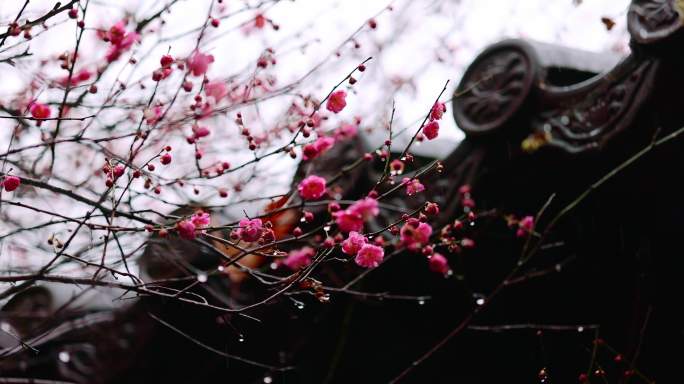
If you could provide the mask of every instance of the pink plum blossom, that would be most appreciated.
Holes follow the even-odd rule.
[[[32,116],[33,117],[37,119],[46,119],[50,117],[51,116],[51,112],[50,107],[45,104],[44,104],[37,102],[33,102],[30,107],[30,112]]]
[[[347,93],[343,90],[338,90],[333,92],[328,99],[326,106],[327,109],[332,112],[337,113],[341,112],[345,108],[346,104],[346,99]]]
[[[261,219],[248,219],[246,218],[239,221],[239,228],[235,230],[235,234],[242,240],[248,242],[254,242],[258,240],[262,235],[264,229],[263,224]]]
[[[436,120],[432,120],[434,121],[431,121],[423,127],[423,133],[428,140],[432,140],[436,138],[438,136],[439,130],[439,124]]]
[[[323,178],[315,175],[311,175],[301,181],[298,186],[298,191],[300,196],[305,200],[315,200],[321,198],[325,194],[326,190],[326,180]]]
[[[359,200],[344,210],[335,212],[333,214],[336,223],[339,229],[343,232],[350,232],[354,231],[359,232],[363,229],[364,222],[379,214],[379,210],[377,200],[367,196],[366,198]]]
[[[432,228],[429,224],[422,222],[415,218],[409,218],[400,230],[400,239],[402,245],[413,251],[419,250],[422,246],[427,244],[432,233]]]
[[[534,217],[532,216],[525,216],[519,221],[518,225],[518,229],[516,232],[516,236],[519,237],[524,237],[528,235],[528,234],[532,232],[534,225]]]
[[[344,123],[334,132],[335,139],[340,140],[350,139],[356,136],[358,132],[358,125],[349,123]]]
[[[303,146],[302,150],[303,156],[303,160],[309,160],[318,157],[319,153],[318,149],[316,147],[315,143],[311,143]]]
[[[206,84],[204,88],[207,96],[213,98],[215,102],[221,101],[228,93],[228,91],[225,83],[220,81],[213,81]]]
[[[297,270],[309,265],[316,253],[314,249],[308,246],[301,248],[301,249],[290,251],[287,257],[283,261],[282,263],[292,270]]]
[[[446,106],[444,103],[436,102],[433,106],[430,113],[430,120],[440,120],[443,116],[443,115],[446,110]]]
[[[110,29],[106,32],[106,36],[110,43],[116,45],[120,43],[124,39],[126,32],[125,28],[126,24],[125,20],[121,20],[116,23],[110,27]]]
[[[310,160],[317,157],[321,155],[326,151],[330,149],[334,145],[335,141],[334,137],[323,136],[318,138],[315,142],[308,144],[303,147],[303,160]]]
[[[316,149],[318,150],[319,154],[324,152],[328,150],[334,146],[335,140],[333,137],[323,136],[324,137],[319,137],[315,142]]]
[[[210,64],[214,62],[214,58],[213,55],[200,53],[199,51],[195,51],[191,57],[187,61],[188,66],[188,70],[192,73],[193,76],[200,76],[204,75],[207,71]]]
[[[203,228],[209,225],[210,223],[210,214],[203,211],[198,211],[192,216],[191,220],[194,225],[198,228]]]
[[[475,247],[475,241],[469,238],[463,238],[461,241],[461,245],[462,247],[467,249],[471,249]]]
[[[192,127],[193,134],[193,138],[197,139],[208,136],[211,132],[208,128],[204,126],[194,125]]]
[[[438,253],[434,253],[429,259],[429,268],[431,271],[445,275],[450,271],[450,268],[447,260],[442,254]]]
[[[371,197],[367,197],[357,201],[351,205],[348,209],[359,214],[363,219],[363,220],[367,220],[379,214],[378,204],[377,200]]]
[[[189,220],[181,220],[176,224],[176,228],[180,237],[189,240],[193,240],[196,236],[195,232],[196,226]]]
[[[406,193],[408,196],[412,196],[425,190],[425,188],[423,184],[417,179],[403,178],[402,183],[406,185]]]
[[[75,86],[90,79],[92,73],[86,69],[82,69],[72,75],[70,81],[68,74],[57,81],[61,85],[65,87],[68,85],[71,86]]]
[[[159,120],[162,115],[163,110],[161,106],[154,106],[156,107],[149,108],[144,110],[143,115],[147,124],[149,125],[153,125]]]
[[[209,225],[210,221],[210,215],[202,211],[198,211],[189,219],[185,219],[180,221],[176,224],[176,228],[178,232],[181,237],[188,240],[192,240],[196,238],[196,231],[204,228]]]
[[[259,29],[263,29],[266,23],[266,17],[262,14],[257,14],[255,17],[254,22],[254,26]]]
[[[137,32],[129,32],[131,33],[127,33],[123,39],[117,46],[119,50],[124,51],[128,50],[133,44],[139,40],[140,36]]]
[[[355,231],[351,231],[347,239],[342,242],[342,250],[345,254],[352,255],[356,255],[363,245],[365,245],[368,241],[366,237],[359,233]]]
[[[136,31],[126,32],[125,27],[126,24],[124,20],[118,22],[114,25],[106,32],[105,37],[107,38],[111,45],[106,55],[107,62],[112,62],[118,59],[122,53],[128,50],[133,44],[139,40],[140,36]]]
[[[340,211],[334,212],[333,216],[338,227],[342,232],[350,232],[354,231],[358,232],[363,229],[364,221],[362,216],[357,212],[348,209]]]
[[[170,55],[163,55],[160,60],[160,64],[162,68],[169,68],[174,61],[174,58]]]
[[[373,268],[378,266],[382,261],[384,257],[384,251],[382,247],[370,244],[364,244],[358,252],[355,258],[355,261],[357,265],[368,268]]]

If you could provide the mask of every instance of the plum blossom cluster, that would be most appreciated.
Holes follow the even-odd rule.
[[[316,251],[310,246],[306,246],[299,249],[293,250],[289,252],[288,256],[284,259],[282,263],[286,266],[292,270],[298,270],[307,266],[311,264],[312,258],[316,255]]]
[[[371,219],[379,214],[379,209],[377,200],[372,197],[367,197],[353,203],[346,209],[333,212],[333,216],[336,224],[340,231],[347,233],[354,231],[359,233],[363,230],[365,222]]]
[[[152,77],[153,81],[160,81],[165,79],[169,77],[173,70],[172,65],[174,62],[174,58],[170,55],[163,55],[160,60],[160,68],[159,68],[153,72]]]
[[[261,219],[257,218],[252,219],[247,218],[240,220],[238,227],[231,232],[231,238],[249,243],[257,242],[262,243],[269,243],[275,241],[275,233],[270,222],[264,223]]]
[[[516,237],[522,238],[527,237],[533,234],[535,223],[534,216],[528,215],[518,219],[514,215],[506,216],[506,220],[509,227],[516,229]]]
[[[360,268],[376,268],[386,260],[386,248],[405,249],[425,256],[429,270],[446,275],[450,268],[445,256],[433,250],[433,230],[425,215],[438,215],[439,207],[433,203],[426,204],[425,214],[402,216],[402,220],[391,228],[378,229],[382,198],[375,189],[353,201],[337,200],[339,189],[335,179],[315,174],[318,161],[342,142],[353,139],[363,130],[372,129],[372,123],[362,125],[361,117],[350,114],[351,90],[366,69],[367,60],[358,65],[324,97],[302,91],[299,82],[283,85],[275,74],[279,57],[273,47],[264,47],[249,65],[250,71],[214,77],[217,47],[203,37],[217,37],[211,30],[220,26],[225,5],[219,2],[190,46],[170,43],[161,49],[145,51],[153,43],[147,34],[161,29],[163,12],[147,21],[128,16],[85,29],[86,7],[76,6],[68,10],[68,17],[77,21],[85,40],[94,37],[103,55],[92,55],[78,48],[56,54],[50,60],[69,74],[44,76],[49,82],[34,81],[12,104],[13,109],[30,112],[29,127],[17,128],[18,136],[39,126],[40,142],[35,148],[46,149],[35,162],[37,171],[24,181],[32,186],[38,181],[62,183],[65,177],[51,179],[66,161],[49,158],[53,141],[65,140],[80,149],[68,153],[82,164],[94,148],[97,156],[89,173],[97,176],[94,183],[83,188],[84,201],[98,201],[89,195],[100,194],[107,208],[124,214],[114,220],[132,220],[122,228],[138,225],[160,237],[178,237],[185,240],[206,239],[241,251],[245,257],[276,258],[271,265],[260,259],[249,267],[282,266],[294,276],[337,251]],[[283,155],[302,160],[313,171],[270,208],[223,225],[211,226],[220,220],[216,201],[232,204],[234,200],[216,200],[190,215],[176,217],[172,224],[155,224],[166,208],[182,206],[184,199],[214,197],[242,199],[242,191],[269,178],[261,160]],[[294,94],[283,119],[261,120],[257,106],[265,99],[277,100]],[[408,147],[403,155],[389,164],[391,176],[378,182],[377,191],[395,183],[394,178],[414,163]],[[430,124],[422,128],[424,137],[435,139],[446,106],[438,102],[430,109]],[[259,9],[241,31],[260,34],[269,23],[277,31],[278,25]],[[426,187],[417,176],[401,180],[407,194],[419,202]],[[391,161],[391,137],[383,147],[363,158]],[[0,181],[5,192],[18,190],[21,178],[5,173]],[[321,301],[326,297],[322,284],[308,277],[298,283],[308,286]],[[234,151],[248,157],[237,156],[235,167],[224,159]],[[374,18],[364,27],[373,31],[378,25]],[[349,40],[360,50],[360,38]],[[229,234],[220,233],[219,229],[229,229]],[[396,239],[384,236],[389,231]],[[112,232],[120,228],[112,223]]]
[[[384,249],[380,246],[369,243],[367,238],[358,232],[351,231],[346,239],[342,243],[342,251],[346,254],[354,257],[356,264],[362,267],[371,268],[377,267],[382,261],[384,257]]]
[[[400,229],[400,233],[401,245],[411,251],[417,252],[423,248],[421,247],[428,245],[433,231],[432,227],[427,222],[423,222],[416,218],[409,218]]]
[[[302,159],[306,161],[314,159],[322,155],[329,150],[338,142],[354,138],[358,132],[358,126],[360,123],[360,118],[356,118],[353,123],[344,122],[334,131],[332,135],[327,135],[318,131],[318,136],[316,140],[310,143],[305,144],[302,148]],[[311,136],[310,128],[316,129],[320,127],[322,119],[320,113],[314,113],[308,124],[302,127],[302,136],[307,137]]]
[[[209,226],[211,219],[209,213],[200,210],[193,214],[190,218],[179,221],[176,225],[176,229],[180,237],[189,240],[195,239],[198,231],[203,232],[203,229]]]
[[[304,145],[302,149],[303,160],[310,160],[315,158],[321,155],[331,148],[332,148],[335,143],[335,138],[328,136],[322,136],[312,143]]]
[[[99,32],[102,40],[111,44],[106,54],[106,61],[111,62],[116,61],[122,54],[130,49],[134,43],[139,42],[140,36],[138,32],[126,30],[127,22],[126,20],[121,20],[111,26],[108,30]]]
[[[385,252],[385,239],[378,235],[372,243],[363,233],[365,225],[368,221],[379,214],[378,193],[372,190],[367,196],[342,209],[339,203],[333,201],[328,204],[328,210],[339,233],[333,237],[329,235],[319,244],[323,248],[330,248],[339,245],[343,253],[352,257],[357,265],[368,268],[376,267],[383,261]],[[428,222],[428,216],[435,216],[439,214],[439,207],[436,203],[428,202],[424,204],[424,212],[417,217],[406,216],[402,218],[403,224],[400,229],[395,226],[389,229],[392,234],[399,235],[397,246],[411,252],[424,254],[428,261],[428,267],[431,271],[446,276],[450,275],[451,271],[447,258],[441,253],[434,251],[433,228]],[[300,197],[304,202],[321,199],[327,191],[327,181],[318,175],[309,175],[296,185]],[[309,265],[313,256],[310,246],[290,251],[283,264],[294,270]],[[327,136],[322,136],[304,149],[304,159],[310,159],[327,149]],[[443,240],[442,245],[446,245],[449,252],[460,252],[460,248],[474,248],[474,241],[464,236],[455,241]],[[406,195],[413,196],[427,189],[416,177],[403,179],[402,184],[406,186]],[[402,174],[406,166],[404,160],[412,160],[412,156],[408,152],[404,158],[392,161],[389,166],[391,175]],[[437,104],[431,111],[431,116],[435,119],[440,119],[445,109]],[[313,212],[302,210],[302,222],[311,223],[314,219]],[[461,188],[460,196],[470,198],[468,185]],[[300,227],[295,227],[292,233],[295,237],[302,236],[303,232]],[[472,211],[468,217],[474,217]]]
[[[422,131],[424,135],[428,140],[432,140],[438,137],[439,131],[440,126],[438,121],[442,119],[444,112],[446,112],[446,105],[440,102],[436,102],[433,106],[430,112],[429,117],[429,122],[425,125],[423,127]]]
[[[468,232],[466,227],[466,223],[470,225],[475,221],[476,217],[475,215],[469,213],[465,222],[460,219],[457,219],[443,227],[440,232],[439,238],[442,245],[446,246],[450,253],[460,253],[464,249],[471,249],[475,247],[475,241],[468,236]]]
[[[428,222],[429,216],[436,216],[441,212],[437,203],[427,201],[424,205],[423,212],[416,217],[403,216],[404,224],[399,228],[393,225],[390,229],[391,233],[399,236],[399,241],[398,246],[403,248],[412,253],[417,253],[421,254],[427,258],[429,270],[448,278],[452,273],[447,257],[443,254],[435,251],[435,247],[447,245],[444,241],[438,244],[435,241],[432,227]],[[446,247],[450,254],[456,252],[455,248],[451,247]],[[474,242],[469,239],[461,239],[467,243],[474,246]],[[445,235],[443,231],[439,236]]]
[[[403,178],[402,180],[402,184],[406,185],[406,194],[409,196],[413,196],[425,190],[425,186],[416,178],[410,179],[412,178]]]
[[[201,76],[205,74],[209,68],[210,64],[214,63],[214,55],[202,53],[198,51],[196,51],[188,58],[187,63],[188,70],[191,75],[196,77]]]
[[[107,187],[112,187],[117,179],[124,175],[126,168],[126,164],[120,163],[113,165],[110,161],[106,161],[101,170],[105,178],[105,183]]]

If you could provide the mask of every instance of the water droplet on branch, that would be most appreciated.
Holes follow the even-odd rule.
[[[68,363],[70,360],[70,355],[69,353],[65,351],[61,351],[58,355],[59,360],[64,363]]]

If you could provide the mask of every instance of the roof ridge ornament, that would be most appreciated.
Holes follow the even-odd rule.
[[[633,0],[627,13],[628,28],[631,35],[632,52],[618,63],[611,62],[609,55],[582,51],[567,47],[525,40],[506,40],[490,46],[479,55],[467,69],[455,93],[452,108],[457,125],[472,139],[496,136],[517,145],[524,151],[532,151],[542,147],[558,148],[571,155],[598,151],[629,127],[650,98],[659,81],[669,70],[661,70],[679,60],[676,56],[684,39],[684,0]]]
[[[676,35],[681,35],[684,28],[684,0],[633,0],[630,5],[627,18],[628,22],[628,28],[632,38],[637,43],[646,45],[668,41]]]

